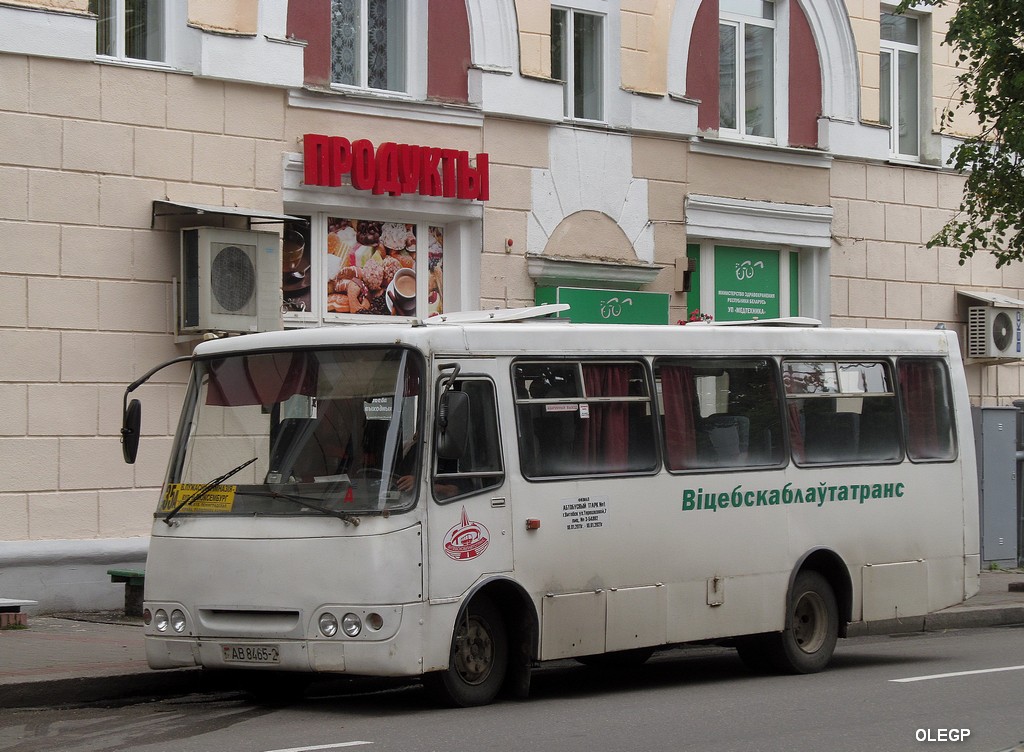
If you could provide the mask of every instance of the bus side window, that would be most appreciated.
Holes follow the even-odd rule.
[[[799,464],[829,464],[883,462],[900,462],[903,457],[899,431],[899,406],[892,383],[890,364],[880,361],[853,361],[831,360],[805,361],[787,360],[783,365],[790,422],[790,436],[794,459]]]
[[[467,450],[459,460],[447,460],[435,456],[432,487],[435,498],[442,503],[500,486],[504,481],[504,475],[499,426],[494,384],[490,381],[482,378],[465,378],[457,381],[454,388],[469,395],[470,399],[471,420]]]
[[[943,362],[938,359],[914,358],[902,358],[898,363],[898,379],[905,418],[905,431],[908,454],[912,460],[951,460],[957,457],[957,449],[955,437],[954,410],[948,374]]]
[[[783,432],[777,371],[772,363],[764,358],[693,358],[679,359],[660,358],[656,363],[656,377],[660,384],[662,422],[667,467],[671,471],[735,467],[777,466],[783,464],[782,439]]]
[[[654,421],[648,374],[641,361],[546,360],[517,362],[514,366],[514,392],[516,401],[520,455],[524,477],[534,479],[573,476],[588,476],[654,472],[658,466]]]

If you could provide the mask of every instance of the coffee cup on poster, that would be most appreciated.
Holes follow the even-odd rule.
[[[301,234],[293,230],[289,230],[285,232],[282,245],[283,269],[286,272],[292,272],[297,270],[302,262],[305,251],[305,239]]]
[[[416,278],[415,273],[412,269],[402,268],[395,273],[392,284],[392,302],[395,308],[395,313],[402,315],[411,315],[415,314],[416,298]]]

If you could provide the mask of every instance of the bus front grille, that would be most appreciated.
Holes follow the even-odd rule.
[[[208,634],[266,636],[287,636],[299,629],[301,624],[301,612],[292,610],[261,610],[201,608],[198,613],[198,618],[204,632]]]

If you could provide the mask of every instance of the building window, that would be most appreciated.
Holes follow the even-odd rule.
[[[551,64],[552,78],[563,82],[564,100],[564,114],[566,118],[593,120],[603,120],[603,16],[559,8],[551,8]]]
[[[768,0],[721,0],[719,27],[719,63],[720,131],[760,139],[773,139],[775,135],[775,3]]]
[[[919,22],[916,18],[882,12],[881,17],[880,65],[880,123],[890,127],[890,152],[897,157],[917,159],[920,154],[920,69]]]
[[[97,54],[115,58],[156,62],[165,62],[165,40],[166,28],[164,0],[89,0],[89,10],[97,16]]]
[[[408,20],[405,0],[331,0],[331,77],[332,83],[362,88],[398,92],[407,92],[407,38]]]
[[[444,312],[444,227],[431,223],[360,219],[318,213],[300,218],[304,221],[286,227],[282,248],[282,285],[286,323],[314,323],[351,320],[348,315],[427,318]]]

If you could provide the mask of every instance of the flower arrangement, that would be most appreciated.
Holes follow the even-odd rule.
[[[690,315],[688,320],[684,320],[680,319],[677,323],[679,325],[684,325],[688,323],[708,323],[713,320],[713,316],[710,314],[700,312],[699,309],[695,309]]]

